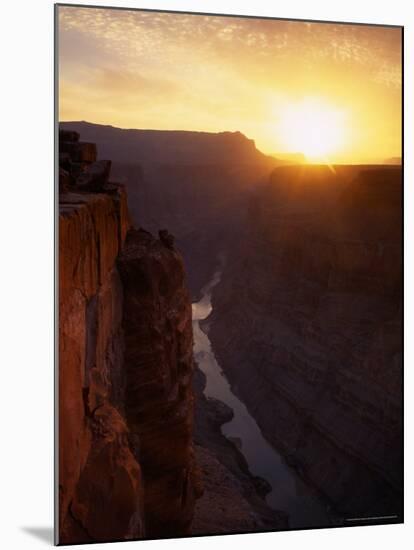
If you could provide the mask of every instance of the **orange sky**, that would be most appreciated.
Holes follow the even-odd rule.
[[[286,135],[286,126],[290,126],[289,113],[302,112],[304,104],[310,113],[308,127],[298,128],[298,134],[311,130],[319,115],[335,122],[336,139],[332,139],[332,127],[326,134],[330,162],[375,162],[401,154],[401,32],[399,28],[314,23],[243,18],[69,7],[59,7],[59,120],[84,120],[126,128],[175,129],[213,131],[240,131],[255,140],[257,147],[267,153],[290,153],[303,145],[303,139]]]

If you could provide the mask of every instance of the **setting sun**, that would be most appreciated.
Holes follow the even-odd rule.
[[[273,20],[190,15],[69,7],[59,8],[60,120],[86,120],[122,128],[143,128],[163,130],[190,130],[206,132],[239,131],[254,141],[259,151],[277,157],[302,152],[311,163],[326,162],[333,163],[380,162],[401,155],[401,30],[392,28]]]
[[[257,16],[56,4],[55,9],[55,182],[40,181],[39,187],[56,188],[55,226],[58,230],[56,298],[58,302],[56,372],[56,425],[55,544],[62,545],[308,529],[403,523],[402,419],[403,200],[403,26],[280,19]]]
[[[281,117],[278,128],[278,133],[282,136],[286,149],[304,154],[309,162],[329,162],[329,155],[336,154],[344,147],[346,140],[345,115],[342,111],[319,99],[309,98],[298,102],[288,104]]]

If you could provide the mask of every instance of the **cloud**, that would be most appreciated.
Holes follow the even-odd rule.
[[[61,33],[75,30],[88,36],[91,42],[96,42],[105,50],[115,52],[126,61],[138,63],[149,56],[160,63],[172,53],[176,54],[186,49],[190,55],[193,49],[205,54],[220,51],[225,56],[234,51],[234,47],[242,48],[244,55],[253,58],[263,53],[277,55],[301,56],[304,60],[322,56],[333,62],[353,61],[370,67],[373,60],[380,58],[388,67],[399,66],[401,57],[400,44],[400,33],[398,29],[367,26],[314,23],[266,19],[255,19],[177,14],[109,9],[60,7],[59,12],[60,29]]]
[[[273,119],[285,101],[299,99],[306,94],[331,97],[337,102],[355,105],[355,111],[370,113],[371,122],[379,109],[395,113],[394,102],[400,104],[401,74],[401,30],[396,28],[229,17],[206,16],[125,10],[59,6],[59,46],[61,97],[61,116],[65,118],[80,118],[127,127],[139,127],[195,129],[212,131],[230,129],[252,132],[259,145],[265,146],[272,138]],[[390,121],[386,131],[396,136],[399,130],[398,123]]]

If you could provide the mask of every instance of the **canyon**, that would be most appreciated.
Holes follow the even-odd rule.
[[[201,289],[212,277],[220,254],[232,248],[238,236],[249,196],[256,188],[267,180],[272,168],[278,164],[277,159],[264,155],[255,147],[254,142],[239,132],[224,132],[216,134],[203,132],[185,132],[123,129],[84,122],[63,122],[61,128],[77,131],[86,140],[97,144],[98,158],[111,158],[113,178],[126,186],[131,217],[135,224],[155,233],[164,226],[174,235],[185,262],[188,286],[193,299],[199,298]]]
[[[297,165],[261,154],[250,140],[238,132],[216,133],[127,130],[83,122],[65,122],[60,124],[59,225],[59,490],[60,542],[81,542],[245,532],[362,523],[374,520],[402,521],[402,335],[401,166],[337,166]],[[261,457],[253,451],[260,440]]]
[[[186,285],[183,259],[174,244],[174,238],[166,229],[159,229],[158,239],[140,225],[134,227],[129,212],[127,194],[123,185],[111,182],[111,160],[97,160],[97,146],[93,142],[81,141],[78,131],[61,129],[59,136],[59,267],[58,476],[59,544],[184,536],[193,533],[236,532],[281,527],[286,524],[284,518],[274,513],[259,496],[255,482],[238,451],[222,437],[220,427],[227,417],[220,414],[220,406],[202,397],[202,385],[198,385],[197,416],[200,435],[194,444],[194,370],[191,301]],[[219,447],[226,449],[227,464],[220,462],[214,449],[205,447],[207,442],[216,441]],[[223,524],[222,509],[230,509]]]

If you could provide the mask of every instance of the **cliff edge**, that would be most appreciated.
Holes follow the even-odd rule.
[[[59,154],[59,540],[60,544],[183,535],[189,532],[196,497],[201,493],[192,440],[193,396],[191,382],[193,367],[190,299],[185,287],[182,261],[167,233],[160,233],[160,240],[131,226],[124,187],[109,182],[111,161],[96,161],[96,145],[80,141],[78,132],[61,130]]]

